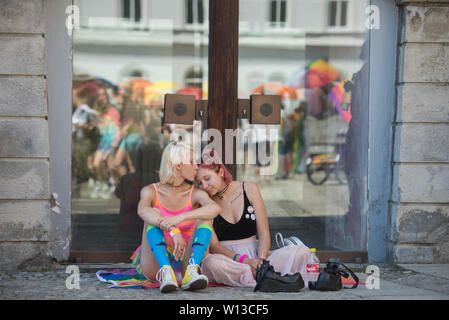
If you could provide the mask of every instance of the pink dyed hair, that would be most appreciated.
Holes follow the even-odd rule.
[[[224,174],[223,179],[224,177],[224,182],[227,184],[232,183],[233,179],[232,175],[226,167],[222,162],[217,152],[216,153],[214,149],[208,149],[203,151],[202,162],[198,167],[215,171],[218,175],[220,168],[223,169]]]

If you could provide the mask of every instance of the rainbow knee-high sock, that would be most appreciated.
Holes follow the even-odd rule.
[[[206,224],[202,224],[198,226],[196,231],[194,235],[194,239],[192,245],[192,250],[191,259],[193,259],[195,264],[200,264],[209,245],[211,239],[212,233],[212,227]]]
[[[168,256],[167,251],[167,247],[163,231],[161,229],[151,225],[149,225],[146,231],[147,236],[147,240],[152,251],[158,263],[161,268],[165,265],[171,265]]]

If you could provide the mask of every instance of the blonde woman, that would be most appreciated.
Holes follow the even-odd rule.
[[[149,279],[155,279],[161,282],[160,291],[164,293],[173,291],[178,288],[178,280],[182,280],[182,290],[196,290],[205,288],[208,284],[208,278],[204,275],[199,274],[199,267],[209,245],[212,233],[212,220],[220,213],[221,209],[215,202],[211,200],[206,192],[196,188],[192,184],[199,167],[194,163],[193,150],[191,146],[181,142],[171,142],[165,149],[162,156],[160,170],[160,182],[144,187],[141,192],[141,199],[138,206],[138,214],[144,221],[144,227],[140,252],[140,265],[138,269]]]

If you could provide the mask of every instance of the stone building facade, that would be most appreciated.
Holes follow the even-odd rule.
[[[1,0],[0,6],[0,137],[0,266],[4,269],[12,269],[25,267],[46,268],[51,264],[50,238],[51,234],[50,193],[50,153],[46,69],[46,49],[44,1],[17,1]]]
[[[49,68],[61,68],[53,58],[58,49],[54,33],[66,31],[50,29],[55,17],[48,14],[49,6],[56,1],[44,0],[0,0],[0,266],[2,270],[15,269],[47,269],[53,260],[62,261],[68,258],[69,245],[64,241],[70,237],[70,201],[60,200],[62,211],[52,209],[57,204],[52,194],[59,180],[51,175],[61,163],[52,162],[51,153],[64,152],[50,142],[58,135],[57,130],[50,132],[49,111],[51,98],[59,91],[57,86],[51,85],[47,76]],[[389,209],[378,213],[386,217],[388,231],[385,237],[387,244],[386,262],[397,263],[449,263],[449,34],[449,0],[423,0],[419,1],[397,0],[398,26],[398,42],[396,85],[396,105],[391,105],[397,112],[390,126],[394,136],[389,147],[392,152],[391,164],[392,170]],[[70,106],[70,91],[65,91],[66,108]],[[66,18],[62,10],[57,18],[63,24]],[[373,177],[379,173],[369,171],[369,176]],[[68,62],[61,67],[71,69]]]
[[[394,261],[405,263],[428,263],[449,262],[449,45],[449,1],[414,1],[402,0],[397,2],[399,10],[399,27],[397,73],[396,87],[397,91],[396,116],[393,123],[394,139],[392,164],[393,168],[393,178],[391,198],[391,224],[390,241],[393,246],[392,253]]]

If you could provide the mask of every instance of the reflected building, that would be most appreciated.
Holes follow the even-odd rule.
[[[182,86],[204,86],[207,81],[208,27],[208,1],[180,0],[153,1],[149,0],[75,0],[75,4],[80,8],[80,29],[74,32],[74,74],[94,73],[115,83],[119,83],[136,76],[155,81],[172,81]],[[339,70],[342,78],[349,78],[362,67],[362,62],[359,57],[365,34],[365,1],[300,0],[288,1],[240,0],[239,38],[239,89],[241,95],[248,95],[261,83],[276,82],[285,83],[296,71],[305,67],[307,63],[319,59],[325,59]]]

